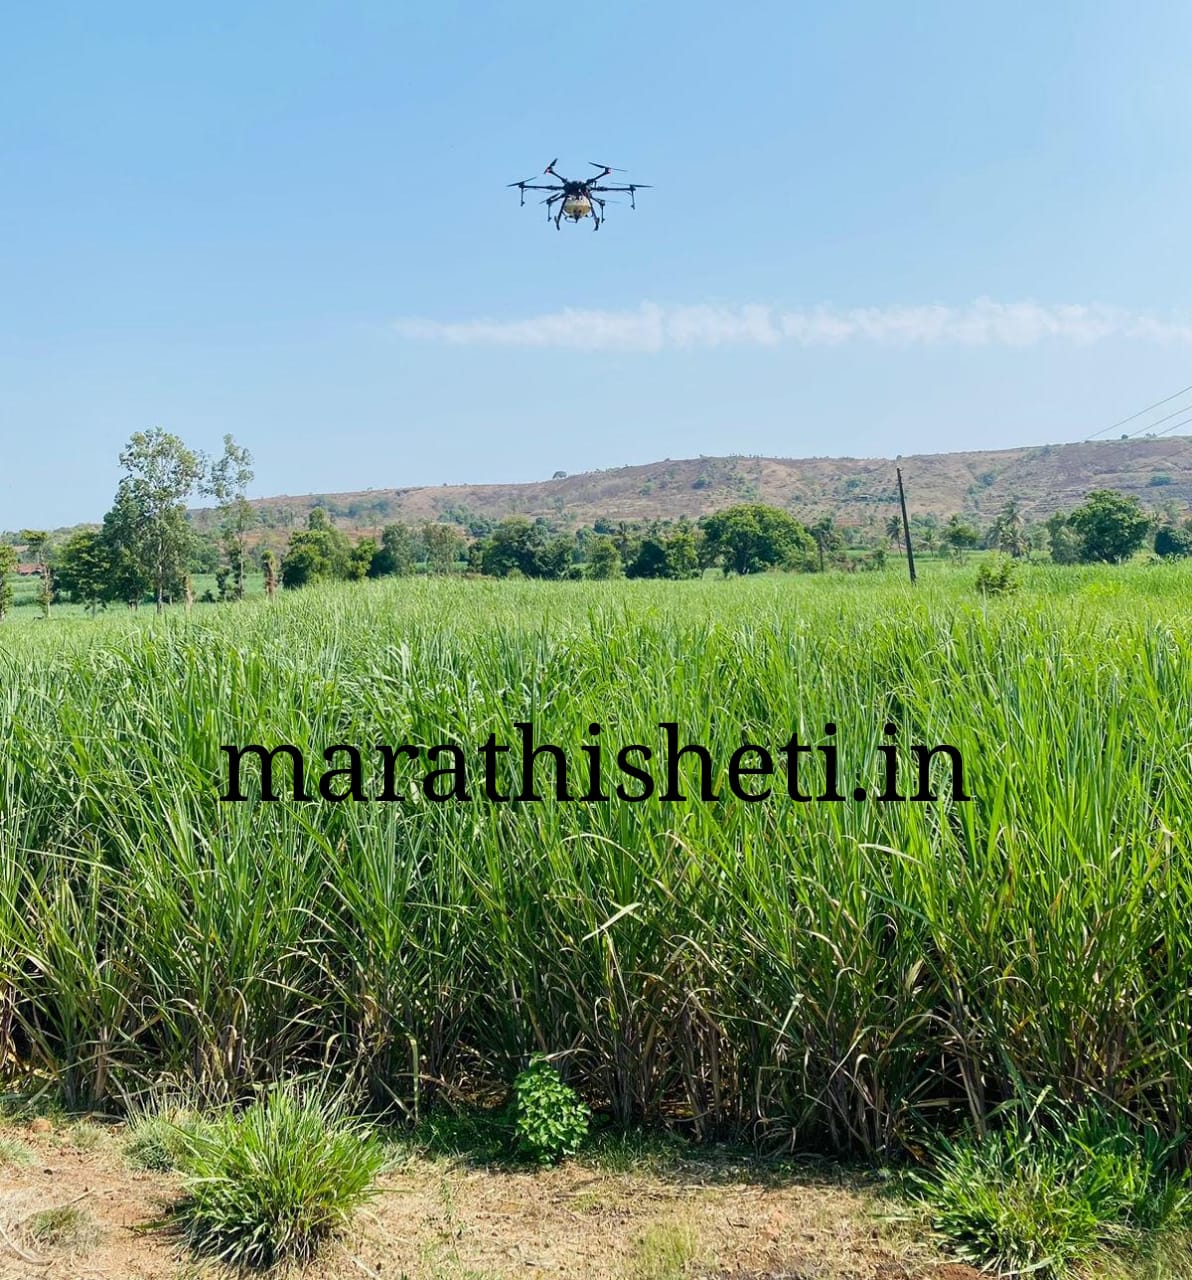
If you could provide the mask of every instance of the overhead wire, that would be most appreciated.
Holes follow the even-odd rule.
[[[1115,423],[1101,429],[1086,438],[1085,442],[1093,441],[1097,437],[1128,423],[1192,390],[1192,384],[1178,391]]]
[[[1157,439],[1168,435],[1183,426],[1192,425],[1192,406],[1187,404],[1125,435],[1123,439],[1135,439],[1147,433]],[[1192,391],[1191,384],[1106,427],[1102,428],[1085,438],[1081,443],[1090,443],[1106,433],[1136,420]],[[1175,449],[1147,460],[1153,464],[1168,460],[1192,445],[1192,436],[1180,440]],[[1019,508],[1019,516],[1028,514],[1049,500],[1044,497]],[[1153,428],[1172,418],[1180,419],[1156,433]],[[884,501],[897,501],[897,494],[893,491]]]

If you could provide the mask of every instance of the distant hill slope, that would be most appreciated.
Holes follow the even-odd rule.
[[[545,518],[562,527],[589,524],[600,518],[615,521],[697,518],[740,501],[757,501],[781,507],[808,521],[828,512],[841,523],[867,526],[888,518],[896,501],[895,465],[902,467],[910,513],[946,517],[958,511],[988,523],[1010,499],[1018,499],[1027,518],[1037,520],[1078,503],[1091,489],[1110,488],[1137,496],[1149,509],[1172,500],[1182,507],[1192,507],[1192,437],[1167,437],[908,456],[899,459],[716,457],[663,461],[518,484],[391,488],[345,493],[284,496],[253,500],[267,528],[300,527],[311,507],[322,505],[347,529],[374,530],[384,523],[503,518],[515,514]],[[194,520],[201,527],[211,522],[210,512],[197,511]]]

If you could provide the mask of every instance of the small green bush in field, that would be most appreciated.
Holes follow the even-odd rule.
[[[535,1055],[515,1080],[515,1133],[518,1153],[544,1164],[551,1164],[578,1151],[588,1133],[589,1111],[576,1094],[562,1079],[557,1070],[541,1055]]]
[[[1122,1122],[1094,1113],[1069,1115],[1049,1125],[1018,1121],[978,1142],[941,1143],[934,1171],[915,1180],[934,1229],[969,1263],[1010,1273],[1035,1273],[1050,1280],[1060,1280],[1096,1265],[1112,1253],[1124,1275],[1145,1272],[1145,1259],[1168,1248],[1175,1257],[1182,1249],[1185,1261],[1167,1273],[1184,1278],[1192,1273],[1192,1182],[1175,1166],[1178,1143],[1164,1142],[1153,1133],[1136,1133]]]
[[[182,1164],[186,1177],[184,1201],[178,1214],[189,1240],[199,1253],[213,1254],[229,1265],[260,1267],[312,1259],[322,1241],[345,1227],[354,1211],[375,1193],[374,1179],[384,1161],[384,1148],[356,1121],[347,1118],[338,1104],[280,1087],[239,1115],[228,1115],[188,1134]]]
[[[982,563],[978,571],[976,585],[979,592],[984,595],[1001,595],[1010,594],[1018,590],[1017,567],[1012,559],[1000,556]]]

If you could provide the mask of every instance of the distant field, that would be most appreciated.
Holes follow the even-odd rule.
[[[12,611],[0,626],[29,621],[42,617],[39,603],[40,579],[36,577],[11,575],[10,580],[13,586]],[[84,606],[67,602],[57,602],[52,605],[52,617],[57,618],[90,618],[90,611]],[[217,594],[215,574],[195,574],[192,581],[196,602],[201,602],[205,593]],[[260,573],[246,575],[246,598],[264,597],[264,576]],[[129,613],[125,605],[109,604],[98,611],[99,616]],[[184,611],[184,605],[171,606],[178,611]],[[141,608],[148,612],[153,612],[151,604]]]
[[[1192,568],[1027,569],[1019,596],[986,602],[973,590],[974,567],[937,565],[913,591],[897,573],[612,584],[410,580],[319,589],[154,618],[152,610],[0,627],[0,1010],[0,1057],[10,1072],[53,1070],[75,1102],[112,1103],[162,1077],[196,1081],[216,1096],[323,1063],[366,1084],[378,1104],[474,1096],[509,1078],[528,1049],[565,1052],[569,1075],[621,1119],[682,1122],[701,1135],[752,1134],[843,1151],[894,1151],[922,1128],[986,1114],[1016,1086],[1078,1098],[1098,1092],[1173,1134],[1192,1124],[1192,855],[1187,844],[1192,803]],[[487,800],[481,772],[469,777],[469,800],[431,801],[416,790],[428,763],[394,786],[404,800],[220,803],[227,770],[220,744],[297,744],[317,776],[324,746],[460,743],[470,756],[489,735],[516,745],[519,720],[564,749],[579,792],[590,785],[583,745],[604,744],[605,791],[615,785],[618,746],[663,743],[662,720],[712,753],[721,800],[702,802],[689,756],[681,772],[687,801],[557,801],[541,763],[542,803]],[[882,786],[884,724],[896,725],[902,779],[915,779],[911,743],[957,748],[972,803],[789,800],[783,771],[744,784],[776,793],[752,804],[726,793],[729,761],[742,742],[838,744],[840,792]],[[802,757],[806,790],[824,790],[826,756]]]

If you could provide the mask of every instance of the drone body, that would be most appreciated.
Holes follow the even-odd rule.
[[[628,192],[631,197],[631,207],[635,208],[635,191],[651,184],[606,185],[600,181],[614,171],[611,167],[588,162],[601,171],[589,179],[573,180],[567,179],[556,173],[554,167],[558,160],[553,160],[543,172],[557,179],[556,184],[537,184],[528,179],[508,184],[519,189],[523,206],[525,190],[541,190],[551,192],[541,203],[547,205],[547,218],[554,221],[556,229],[561,229],[561,221],[565,216],[574,223],[591,216],[594,222],[594,230],[598,230],[604,216],[605,202],[596,192]]]

